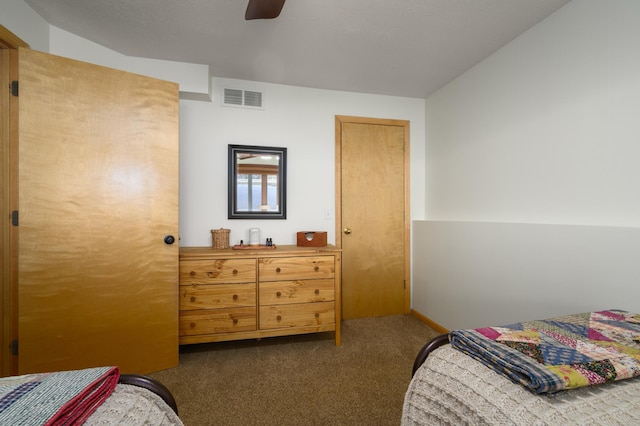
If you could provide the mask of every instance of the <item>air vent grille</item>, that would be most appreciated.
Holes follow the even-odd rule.
[[[243,91],[235,89],[224,89],[224,103],[229,105],[242,106],[243,104]]]
[[[263,108],[263,93],[258,91],[253,91],[237,89],[225,88],[223,95],[223,106],[232,106],[250,108]]]
[[[245,91],[244,94],[244,102],[246,106],[257,107],[262,107],[262,92],[250,91]]]

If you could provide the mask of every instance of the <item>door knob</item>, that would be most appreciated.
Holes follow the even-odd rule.
[[[351,228],[347,227],[348,228],[344,228],[344,233],[346,234],[350,234],[351,232]]]
[[[171,235],[168,235],[164,237],[164,240],[165,244],[170,245],[174,243],[175,241],[175,237]]]

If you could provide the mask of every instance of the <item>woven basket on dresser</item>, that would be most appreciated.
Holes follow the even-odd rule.
[[[212,245],[213,249],[224,249],[229,247],[229,241],[230,229],[225,229],[222,228],[218,229],[211,229],[212,237]]]

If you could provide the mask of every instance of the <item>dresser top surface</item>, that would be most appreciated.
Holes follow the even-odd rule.
[[[250,248],[246,249],[235,249],[231,248],[223,249],[214,249],[211,247],[180,247],[180,258],[218,257],[273,257],[303,255],[310,255],[335,254],[342,251],[333,245],[329,245],[322,247],[302,247],[294,245],[279,245],[272,249],[254,249]]]

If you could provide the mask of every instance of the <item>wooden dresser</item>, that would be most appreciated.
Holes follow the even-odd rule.
[[[340,346],[340,299],[341,291],[340,270],[341,252],[333,246],[317,247],[279,246],[275,249],[239,250],[227,249],[217,250],[207,247],[181,247],[179,271],[180,294],[179,343],[185,344],[268,337],[308,333],[335,331],[335,344]]]

